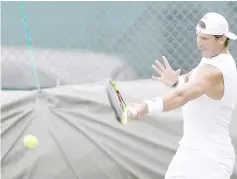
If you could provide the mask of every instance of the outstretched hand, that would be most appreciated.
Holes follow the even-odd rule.
[[[159,81],[163,82],[165,85],[170,87],[175,84],[178,80],[179,76],[181,72],[181,70],[179,69],[176,71],[175,71],[171,68],[169,63],[167,59],[163,56],[162,58],[165,65],[165,66],[157,60],[155,61],[155,65],[152,65],[152,68],[156,71],[154,72],[158,73],[159,77],[157,76],[152,76],[153,79]]]

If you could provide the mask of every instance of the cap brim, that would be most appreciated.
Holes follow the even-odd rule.
[[[224,35],[230,39],[235,40],[237,39],[237,36],[234,34],[230,32],[229,32],[226,34]]]

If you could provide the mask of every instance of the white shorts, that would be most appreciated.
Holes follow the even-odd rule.
[[[165,179],[229,179],[232,174],[234,166],[235,160],[235,159],[224,158],[224,157],[217,159],[210,155],[208,155],[202,151],[197,149],[191,149],[182,146],[178,149],[169,166],[167,172],[165,176]]]

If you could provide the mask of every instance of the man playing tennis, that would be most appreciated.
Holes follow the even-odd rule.
[[[236,64],[228,50],[228,43],[230,39],[236,40],[237,36],[229,31],[228,23],[224,17],[216,13],[208,13],[199,21],[196,28],[197,40],[197,45],[203,57],[198,66],[189,73],[185,75],[179,76],[180,70],[176,71],[172,70],[166,58],[163,57],[165,67],[160,62],[156,61],[156,65],[153,65],[154,70],[161,76],[159,77],[153,76],[153,79],[161,81],[174,89],[163,96],[148,100],[141,104],[131,104],[130,107],[137,111],[135,118],[139,119],[146,114],[156,112],[163,112],[170,111],[174,109],[182,107],[183,111],[184,125],[184,135],[179,143],[180,145],[169,167],[165,177],[167,179],[229,179],[232,174],[235,161],[235,152],[229,135],[228,126],[230,122],[234,105],[237,100],[237,75]]]

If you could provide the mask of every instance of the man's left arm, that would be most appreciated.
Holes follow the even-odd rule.
[[[210,90],[212,86],[214,86],[219,83],[220,83],[224,80],[223,79],[221,71],[217,68],[213,66],[206,64],[204,64],[197,72],[196,77],[194,81],[185,83],[181,88],[178,88],[171,91],[159,99],[161,99],[163,104],[162,108],[163,110],[161,111],[165,112],[173,110],[181,107],[188,102],[197,98],[201,96]],[[146,106],[146,113],[150,112],[149,111],[149,106]],[[154,110],[157,106],[153,106]]]

